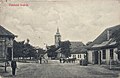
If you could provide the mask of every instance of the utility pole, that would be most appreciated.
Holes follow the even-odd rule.
[[[4,49],[5,55],[5,72],[7,72],[7,69],[6,71],[7,67],[6,62],[7,61],[7,57],[6,46],[6,37],[4,43],[5,47],[5,51]]]
[[[98,51],[98,64],[101,65],[101,51]]]
[[[112,67],[111,64],[112,61],[110,56],[110,71]]]

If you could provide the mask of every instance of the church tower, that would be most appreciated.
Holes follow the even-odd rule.
[[[55,43],[56,49],[60,44],[61,40],[61,36],[59,32],[59,28],[57,28],[57,31],[55,35]]]

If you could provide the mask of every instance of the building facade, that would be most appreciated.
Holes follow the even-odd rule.
[[[110,64],[110,61],[114,62],[118,61],[116,62],[120,61],[119,56],[117,53],[118,50],[115,44],[109,45],[111,44],[106,44],[108,45],[102,45],[104,46],[98,45],[100,46],[94,46],[89,50],[88,51],[88,62],[94,64]],[[114,41],[114,43],[115,43],[115,42]]]
[[[78,60],[85,59],[86,57],[86,51],[87,53],[86,46],[81,42],[69,42],[71,43],[70,50],[71,57],[69,58],[76,58]]]
[[[85,52],[83,53],[84,52],[81,52],[77,53],[71,53],[71,57],[69,58],[76,58],[78,60],[85,59],[86,57],[86,53]]]
[[[111,61],[113,63],[120,62],[120,52],[118,52],[118,45],[115,39],[111,37],[113,36],[111,36],[116,30],[120,29],[120,25],[116,26],[113,27],[109,28],[108,28],[104,31],[102,31],[104,32],[100,34],[92,43],[88,45],[88,52],[87,50],[88,56],[88,62],[92,64],[110,64]]]
[[[0,59],[3,60],[1,59],[12,60],[13,58],[13,41],[16,36],[1,26],[0,27]]]

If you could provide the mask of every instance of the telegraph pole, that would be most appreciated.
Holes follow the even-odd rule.
[[[7,71],[6,68],[7,70],[6,60],[7,62],[7,58],[6,55],[7,57],[6,46],[6,37],[4,43],[5,47],[5,51],[4,49],[5,55],[5,72],[7,72]]]
[[[98,51],[98,64],[101,65],[101,51]]]
[[[110,71],[112,67],[111,64],[112,61],[110,56]]]

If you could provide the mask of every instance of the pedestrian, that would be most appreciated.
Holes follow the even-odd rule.
[[[62,59],[61,58],[59,59],[60,63],[62,63]]]
[[[65,58],[63,58],[63,63],[65,63]]]
[[[14,76],[16,71],[17,65],[16,61],[14,60],[11,61],[12,75]]]
[[[40,57],[40,64],[42,64],[42,57]]]

